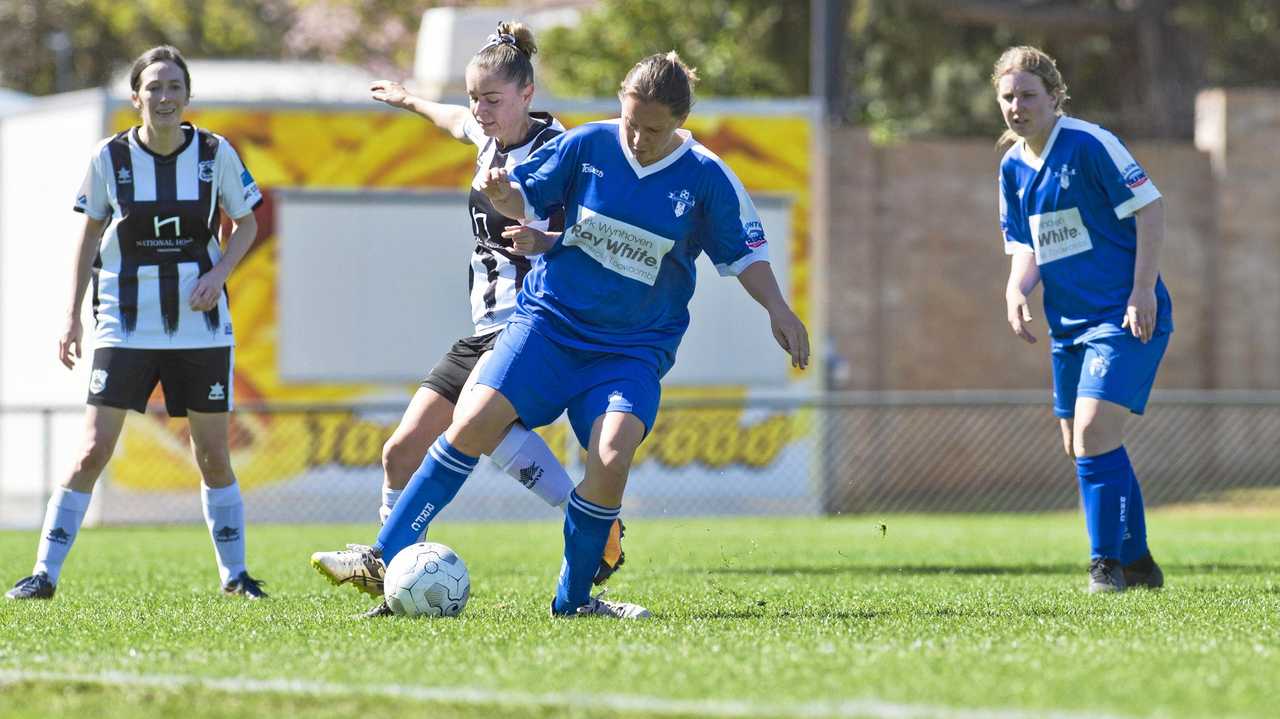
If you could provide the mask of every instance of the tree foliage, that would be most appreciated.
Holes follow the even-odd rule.
[[[552,90],[563,96],[613,97],[622,78],[637,61],[650,54],[676,50],[686,62],[697,69],[701,79],[697,88],[698,95],[767,96],[796,96],[808,93],[808,3],[770,0],[603,0],[597,7],[584,13],[577,27],[553,28],[539,35],[544,54],[539,54]]]

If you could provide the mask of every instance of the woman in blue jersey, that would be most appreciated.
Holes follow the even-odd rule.
[[[808,364],[808,333],[782,296],[767,260],[765,237],[757,215],[740,182],[722,161],[680,128],[692,104],[693,73],[673,53],[645,58],[629,72],[621,87],[622,119],[577,127],[542,147],[512,171],[495,167],[483,187],[496,209],[508,216],[541,219],[563,210],[567,230],[548,244],[526,237],[526,251],[541,252],[525,280],[517,305],[487,364],[479,370],[476,387],[462,397],[450,426],[431,448],[417,475],[443,493],[458,490],[482,454],[490,451],[515,420],[532,427],[550,423],[566,410],[577,438],[588,451],[586,476],[570,497],[564,525],[565,559],[551,610],[556,617],[595,614],[623,618],[649,617],[644,607],[590,597],[590,585],[611,525],[618,514],[632,458],[657,416],[661,377],[669,370],[689,319],[687,306],[694,290],[694,259],[705,251],[722,274],[734,275],[770,315],[775,337],[799,368]],[[379,548],[387,558],[412,540],[412,526]],[[428,504],[414,521],[425,527],[436,510]]]
[[[1000,142],[1011,144],[1000,165],[1000,217],[1006,251],[1012,259],[1006,295],[1008,321],[1015,335],[1034,344],[1027,295],[1043,280],[1045,314],[1049,326],[1054,384],[1054,411],[1060,422],[1065,449],[1075,460],[1091,549],[1089,592],[1116,592],[1132,586],[1159,588],[1164,578],[1148,549],[1141,491],[1124,446],[1124,428],[1129,413],[1142,415],[1173,328],[1170,296],[1156,269],[1164,234],[1164,208],[1160,193],[1122,143],[1106,129],[1063,114],[1067,89],[1053,59],[1034,47],[1013,47],[996,62],[992,79],[1007,130]]]
[[[475,368],[492,349],[515,306],[516,296],[531,261],[516,246],[564,229],[562,215],[525,227],[496,211],[478,187],[491,167],[513,167],[565,129],[548,113],[529,111],[535,91],[532,57],[538,51],[533,32],[521,22],[507,21],[501,23],[467,64],[466,78],[469,106],[433,102],[409,93],[399,83],[383,80],[370,84],[372,99],[418,114],[457,139],[477,146],[476,170],[467,204],[474,241],[469,278],[474,335],[459,339],[427,375],[383,449],[384,478],[380,516],[388,533],[399,524],[410,524],[427,502],[441,510],[450,498],[429,494],[422,496],[412,477],[431,445],[451,422],[456,404]],[[516,422],[489,456],[499,467],[553,507],[562,507],[573,488],[572,480],[540,436]],[[368,558],[366,545],[352,545],[349,550],[314,553],[311,564],[332,581],[382,597],[382,564]],[[621,544],[622,524],[619,520],[611,531],[609,544],[594,581],[601,585],[624,560]],[[383,603],[366,616],[381,616],[390,612]]]
[[[133,105],[141,117],[141,125],[104,140],[96,147],[74,209],[86,216],[76,258],[66,329],[59,342],[59,360],[71,369],[82,352],[81,306],[92,281],[95,328],[84,445],[74,468],[49,501],[33,572],[5,595],[13,599],[52,598],[64,562],[79,531],[96,483],[112,455],[129,409],[142,413],[157,382],[162,386],[168,415],[188,418],[192,450],[202,478],[202,503],[224,592],[251,598],[267,596],[246,569],[243,501],[229,460],[228,431],[233,389],[232,358],[234,339],[224,282],[255,241],[257,227],[253,210],[263,201],[258,186],[226,139],[181,120],[190,99],[190,74],[178,49],[162,45],[140,55],[129,73]],[[218,241],[222,212],[227,212],[233,228],[224,250]]]

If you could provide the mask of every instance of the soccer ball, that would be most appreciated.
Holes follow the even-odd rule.
[[[395,614],[403,616],[455,616],[461,613],[468,601],[470,592],[469,573],[461,557],[448,547],[439,543],[425,542],[408,546],[397,554],[386,569],[384,580],[384,597],[387,604]]]

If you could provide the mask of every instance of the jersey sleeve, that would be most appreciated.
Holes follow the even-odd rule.
[[[998,179],[999,217],[1006,255],[1012,255],[1024,252],[1034,252],[1034,245],[1025,230],[1028,226],[1023,217],[1015,183],[1008,172],[1002,168]]]
[[[1127,218],[1162,196],[1140,165],[1118,138],[1108,132],[1104,131],[1095,136],[1097,142],[1086,145],[1089,159],[1087,164],[1119,220]]]
[[[704,213],[709,225],[701,244],[721,276],[736,276],[752,264],[759,261],[768,261],[768,243],[757,210],[741,182],[732,171],[717,158],[714,163],[713,178],[706,200],[709,204]]]
[[[75,211],[80,212],[96,220],[104,220],[111,214],[111,210],[107,178],[112,175],[104,171],[102,166],[103,160],[103,147],[99,146],[90,160],[89,166],[78,193],[74,207]]]
[[[511,171],[510,176],[520,189],[525,206],[525,218],[546,220],[557,211],[563,209],[572,189],[573,172],[581,143],[581,133],[569,132],[558,136],[545,143]]]
[[[483,147],[489,139],[476,119],[469,113],[463,125],[463,133],[467,140],[478,147]]]
[[[221,139],[215,159],[219,198],[219,203],[232,219],[244,217],[263,203],[262,194],[250,172],[244,165],[234,148],[225,139]]]

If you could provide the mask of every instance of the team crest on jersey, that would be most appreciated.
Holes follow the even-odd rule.
[[[1059,184],[1061,189],[1065,190],[1069,189],[1071,182],[1071,177],[1077,174],[1076,170],[1064,163],[1058,170],[1053,171],[1052,175],[1057,178]]]
[[[207,160],[205,161],[201,161],[198,165],[198,174],[200,182],[212,183],[214,176],[214,160]]]
[[[120,184],[130,184],[132,181],[132,176],[127,167],[120,167],[117,172],[117,182]]]
[[[89,388],[91,393],[96,394],[101,393],[106,387],[108,376],[107,370],[100,369],[96,369],[91,372]]]
[[[690,192],[686,189],[680,190],[682,191],[669,193],[669,197],[672,201],[674,213],[676,217],[680,217],[684,214],[696,204]]]
[[[1099,356],[1095,356],[1091,361],[1089,367],[1089,372],[1093,377],[1101,379],[1106,375],[1109,369],[1109,362],[1106,358]]]

